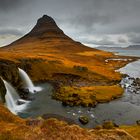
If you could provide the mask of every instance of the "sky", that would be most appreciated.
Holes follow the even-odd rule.
[[[50,17],[54,18],[59,27],[68,35],[75,40],[83,43],[92,47],[101,46],[105,45],[108,46],[118,46],[124,47],[133,44],[140,44],[140,0],[0,0],[0,46],[6,45],[12,42],[21,37],[27,33],[33,28],[37,21],[37,19],[45,15],[52,16]]]

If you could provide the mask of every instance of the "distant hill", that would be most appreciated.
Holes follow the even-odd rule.
[[[118,50],[119,49],[120,50],[125,48],[121,47],[110,47],[104,46],[100,46],[95,49],[104,50],[108,50],[106,51],[113,50]]]
[[[109,51],[110,50],[140,50],[140,45],[128,45],[130,46],[123,48],[125,47],[112,47],[102,46],[96,47],[96,49]]]
[[[140,50],[140,45],[131,45],[127,47],[124,49],[131,50]]]

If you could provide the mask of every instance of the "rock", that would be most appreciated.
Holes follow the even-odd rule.
[[[74,69],[81,72],[85,72],[88,71],[88,68],[83,66],[73,66]]]
[[[32,127],[37,126],[38,126],[42,124],[42,121],[41,120],[33,119],[32,120],[28,120],[26,121],[26,125],[30,126],[34,126]]]
[[[138,120],[136,121],[137,125],[140,125],[140,120]]]
[[[14,62],[7,60],[0,59],[0,76],[4,79],[12,84],[13,86],[18,87],[20,85],[20,81],[18,67],[17,66]]]
[[[80,123],[84,125],[88,123],[89,121],[88,117],[86,116],[80,116],[79,119],[80,122],[82,122]]]
[[[26,102],[23,102],[19,100],[17,100],[16,104],[19,105],[21,105],[25,103]]]
[[[62,102],[62,104],[65,108],[67,105],[67,103],[66,102]]]
[[[111,121],[105,121],[102,126],[103,126],[104,129],[111,129],[115,127],[120,127],[118,125]]]
[[[28,88],[23,88],[19,90],[20,97],[23,99],[27,100],[31,100],[29,95],[31,94],[29,94],[30,92]]]
[[[67,118],[63,116],[56,114],[46,114],[42,115],[42,118],[45,120],[52,118],[55,118],[61,121],[64,121],[68,123],[69,124],[76,124],[75,121],[69,118]]]
[[[27,88],[21,88],[20,91],[24,93],[29,94],[29,89]]]
[[[98,125],[94,128],[98,130],[99,130],[103,128],[102,125]]]
[[[0,77],[0,102],[4,103],[5,101],[6,89],[4,83]]]

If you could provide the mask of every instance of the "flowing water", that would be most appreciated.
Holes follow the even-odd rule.
[[[24,88],[30,89],[28,90],[33,93],[37,91],[41,91],[41,88],[39,87],[35,87],[33,83],[30,78],[25,71],[19,68],[19,74],[24,84]]]
[[[22,111],[26,108],[26,106],[29,101],[27,101],[20,99],[20,98],[17,92],[13,86],[4,80],[3,80],[7,91],[5,97],[6,101],[6,105],[9,110],[14,114],[17,114],[17,112]],[[21,102],[24,104],[19,105],[16,103]]]

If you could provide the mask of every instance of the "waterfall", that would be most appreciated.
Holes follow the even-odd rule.
[[[21,111],[24,110],[27,104],[25,104],[31,101],[27,101],[20,99],[20,98],[17,92],[14,88],[14,87],[4,80],[3,81],[5,85],[6,89],[6,91],[7,91],[5,96],[6,104],[7,108],[14,114],[16,114]],[[17,104],[18,100],[20,102],[22,102],[22,104],[20,105]]]
[[[41,91],[41,88],[39,87],[35,87],[33,83],[27,73],[23,70],[19,68],[18,67],[19,71],[19,74],[24,84],[24,87],[29,89],[30,92],[33,93],[37,91]]]

